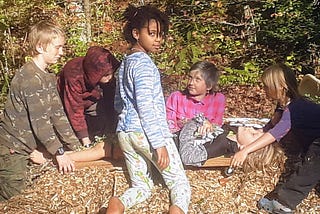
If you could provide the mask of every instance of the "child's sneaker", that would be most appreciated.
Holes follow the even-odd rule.
[[[279,203],[278,201],[274,200],[270,200],[267,198],[261,198],[258,203],[258,207],[259,209],[263,209],[269,213],[276,214],[293,214],[294,212],[289,208]]]

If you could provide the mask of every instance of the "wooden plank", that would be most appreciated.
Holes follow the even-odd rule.
[[[79,162],[75,162],[76,169],[79,169],[87,167],[101,167],[110,168],[119,167],[124,168],[126,167],[124,161],[122,160],[114,160],[106,159],[103,159],[94,161]],[[222,156],[220,157],[212,158],[207,160],[201,167],[207,168],[210,167],[226,167],[230,165],[231,159],[232,158]]]
[[[222,156],[214,158],[212,158],[207,160],[201,167],[223,167],[230,166],[231,158]]]
[[[99,160],[91,161],[79,162],[75,162],[75,165],[76,169],[79,169],[87,167],[101,167],[110,168],[119,167],[124,168],[125,166],[125,164],[123,160],[115,160],[105,159],[101,159]]]

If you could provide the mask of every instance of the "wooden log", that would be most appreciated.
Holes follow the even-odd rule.
[[[201,167],[225,167],[230,166],[231,158],[229,157],[219,156],[221,157],[212,158],[208,159]]]
[[[75,165],[76,169],[79,169],[87,167],[101,167],[110,168],[119,167],[124,168],[126,167],[125,164],[124,160],[114,160],[106,159],[103,159],[99,160],[93,161],[75,162]],[[220,157],[212,158],[207,160],[201,167],[205,168],[216,167],[226,167],[230,165],[231,159],[232,158],[221,156]]]
[[[125,166],[124,160],[115,160],[105,159],[101,159],[99,160],[91,161],[75,162],[75,165],[76,169],[79,169],[87,167],[101,167],[110,168],[119,167],[124,168]]]

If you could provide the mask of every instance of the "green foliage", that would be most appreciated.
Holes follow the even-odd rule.
[[[25,62],[25,59],[28,51],[28,46],[26,42],[26,34],[29,30],[30,26],[42,19],[55,19],[55,17],[59,16],[60,8],[56,6],[56,2],[51,0],[39,1],[33,1],[17,0],[15,1],[0,1],[0,51],[1,87],[1,93],[6,94],[10,81],[16,70],[22,66]]]
[[[318,104],[320,104],[320,96],[315,95],[313,96],[309,94],[305,94],[306,97],[312,101]]]
[[[167,6],[167,10],[170,11],[171,22],[172,24],[170,33],[171,39],[164,52],[170,52],[169,60],[173,62],[162,62],[162,67],[166,67],[166,74],[183,74],[194,63],[200,60],[207,60],[215,62],[217,64],[221,64],[222,58],[230,58],[240,53],[242,48],[242,41],[223,34],[231,26],[226,26],[222,24],[225,17],[226,8],[220,2],[214,1],[168,1]]]
[[[319,57],[320,37],[320,20],[319,5],[312,4],[315,1],[281,0],[253,1],[223,0],[196,1],[192,0],[173,0],[155,1],[149,2],[167,12],[171,23],[170,31],[162,52],[153,56],[162,73],[167,76],[175,76],[179,86],[184,85],[183,78],[185,73],[194,62],[201,60],[208,60],[217,65],[223,72],[220,83],[224,85],[235,84],[255,84],[259,79],[260,70],[272,63],[279,61],[283,61],[292,67],[304,73],[307,66],[314,70],[320,63]],[[71,12],[68,1],[55,1],[51,0],[37,1],[16,0],[14,1],[0,0],[0,64],[2,93],[6,92],[11,78],[16,70],[24,63],[27,51],[26,34],[30,26],[39,20],[50,18],[60,23],[65,29],[67,36],[67,42],[64,56],[59,63],[50,67],[57,74],[65,62],[75,57],[85,55],[87,48],[93,45],[101,45],[111,50],[120,60],[127,49],[122,37],[122,24],[121,15],[129,2],[136,5],[141,4],[141,0],[131,1],[99,0],[90,1],[90,7],[91,17],[86,17],[82,14]],[[91,30],[91,37],[87,38],[86,26],[86,22],[90,22]]]
[[[84,15],[77,12],[71,12],[67,1],[54,1],[52,0],[38,1],[15,0],[17,1],[0,1],[0,55],[1,83],[0,85],[3,93],[6,93],[11,79],[14,74],[16,69],[20,68],[25,62],[25,58],[28,53],[28,45],[26,39],[26,34],[31,26],[40,20],[47,19],[51,19],[59,23],[65,29],[67,38],[65,54],[58,63],[49,67],[53,72],[58,73],[65,62],[75,57],[85,55],[87,48],[92,45],[102,45],[112,50],[113,42],[121,39],[120,32],[115,21],[118,17],[123,7],[119,7],[119,5],[111,1],[95,1],[91,6],[91,14],[92,36],[91,40],[87,40],[85,33],[85,19]],[[119,51],[115,50],[115,54],[119,56]],[[111,29],[105,27],[111,25]]]
[[[252,85],[256,84],[259,81],[260,69],[254,62],[245,62],[244,65],[243,69],[236,69],[228,67],[225,68],[225,72],[220,78],[220,85],[226,85],[235,84],[248,85],[246,84]]]
[[[294,54],[295,58],[291,63],[297,65],[307,65],[315,68],[310,59],[310,52],[309,50],[312,45],[320,45],[320,22],[319,3],[316,4],[317,1],[281,0],[273,1],[266,2],[261,10],[261,19],[259,20],[260,26],[260,31],[258,32],[259,43],[266,46],[277,55],[278,60],[286,61],[286,57]]]

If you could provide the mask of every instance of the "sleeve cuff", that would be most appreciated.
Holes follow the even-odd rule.
[[[47,150],[50,154],[55,155],[58,149],[59,148],[64,146],[59,142],[57,141],[53,143],[52,142],[50,146],[46,146],[46,148]]]
[[[86,138],[84,137],[89,137],[88,131],[86,129],[84,130],[76,131],[75,133],[78,138],[79,139]]]

